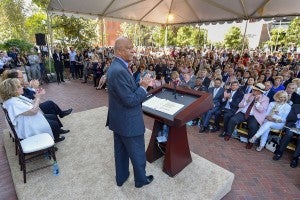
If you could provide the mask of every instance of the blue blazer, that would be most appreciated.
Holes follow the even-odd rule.
[[[128,137],[132,137],[144,134],[145,132],[145,127],[143,119],[143,114],[141,104],[147,96],[146,91],[142,88],[137,86],[133,77],[124,62],[122,62],[119,58],[115,58],[112,63],[108,70],[107,75],[109,106],[108,111],[107,124],[113,132],[122,136]]]
[[[222,103],[222,99],[224,95],[224,88],[220,87],[220,88],[217,93],[215,97],[213,99],[214,107],[221,107]],[[215,87],[214,89],[214,87],[210,87],[209,89],[208,87],[208,92],[212,94],[213,95]]]

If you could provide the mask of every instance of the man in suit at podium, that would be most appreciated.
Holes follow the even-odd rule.
[[[122,186],[129,176],[129,158],[131,161],[133,166],[135,187],[139,188],[152,182],[154,178],[152,175],[146,176],[146,170],[145,172],[146,162],[145,145],[144,136],[145,128],[141,104],[147,97],[147,93],[146,89],[152,81],[152,79],[148,77],[143,78],[139,84],[141,86],[137,86],[131,73],[128,68],[128,64],[133,58],[133,44],[127,37],[119,37],[115,43],[115,57],[108,71],[107,76],[109,103],[107,124],[114,134],[114,152],[115,160],[116,180],[117,186]]]

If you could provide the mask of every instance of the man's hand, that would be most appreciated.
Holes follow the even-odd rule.
[[[43,96],[46,92],[45,93],[45,89],[42,88],[38,88],[36,91],[35,98],[39,98],[40,100],[41,96]]]
[[[226,91],[224,91],[224,99],[229,99],[231,97],[231,93],[229,93]]]
[[[153,79],[147,76],[143,78],[142,80],[141,78],[140,85],[141,86],[147,89],[147,88],[153,80]]]
[[[38,80],[31,80],[29,84],[30,87],[37,89],[39,86],[40,85]]]

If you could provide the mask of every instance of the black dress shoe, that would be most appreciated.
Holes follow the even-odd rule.
[[[54,143],[57,143],[62,141],[66,138],[63,136],[62,136],[54,141],[56,142]]]
[[[213,127],[213,130],[212,128],[211,132],[215,132],[220,131],[220,128],[218,127]]]
[[[82,83],[83,84],[88,82],[86,81],[84,81],[80,83]]]
[[[60,134],[65,134],[69,132],[71,131],[69,130],[68,130],[60,129]]]
[[[72,110],[72,108],[69,109],[61,112],[61,114],[59,114],[59,117],[62,118],[70,114],[71,114]]]
[[[153,175],[148,175],[150,176],[147,176],[146,182],[142,183],[135,183],[135,187],[138,188],[140,188],[144,186],[144,185],[148,185],[149,184],[153,181],[154,177]]]
[[[129,172],[128,175],[126,179],[121,183],[118,183],[117,181],[117,186],[120,187],[126,182],[130,174]]]
[[[207,131],[207,127],[203,126],[202,126],[199,131],[199,133],[203,133],[203,132]]]
[[[297,167],[298,163],[298,158],[293,158],[290,164],[290,167],[295,168]]]
[[[192,126],[196,126],[198,124],[198,120],[193,120],[192,122]]]
[[[225,137],[226,136],[226,132],[222,132],[224,133],[219,134],[219,137]]]
[[[58,151],[58,148],[56,147],[53,148],[55,149],[53,150]]]
[[[282,157],[282,154],[276,154],[273,156],[273,160],[277,161],[278,160]]]

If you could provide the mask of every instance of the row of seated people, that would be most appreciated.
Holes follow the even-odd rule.
[[[72,109],[63,110],[54,102],[49,100],[41,102],[42,97],[45,93],[45,90],[42,88],[38,88],[39,83],[37,80],[33,80],[28,83],[23,79],[23,73],[19,70],[6,70],[2,75],[2,80],[0,84],[0,96],[3,102],[3,106],[8,112],[9,117],[15,127],[16,132],[18,136],[21,140],[34,135],[42,133],[49,133],[52,137],[56,143],[64,140],[66,138],[60,134],[66,134],[71,130],[66,130],[62,129],[63,125],[59,118],[62,118],[68,115],[72,112]]]
[[[258,83],[253,86],[251,92],[246,93],[239,87],[239,83],[236,81],[231,82],[229,88],[225,88],[221,87],[222,79],[215,79],[214,83],[214,87],[209,88],[208,92],[212,94],[213,98],[214,107],[201,116],[201,124],[199,132],[206,132],[208,129],[210,119],[215,116],[213,132],[220,130],[220,123],[223,115],[223,131],[219,136],[224,138],[227,142],[231,137],[237,125],[243,122],[247,122],[248,128],[248,142],[246,146],[247,149],[251,149],[256,140],[260,137],[260,142],[256,150],[261,151],[264,147],[267,141],[268,136],[271,129],[282,130],[286,124],[286,126],[300,128],[299,125],[300,116],[299,111],[300,95],[295,92],[297,88],[296,83],[288,83],[286,90],[278,90],[271,99],[268,97],[269,91],[266,91],[267,86],[272,83],[267,81],[266,84]],[[281,157],[284,150],[294,134],[296,134],[287,129],[285,129],[286,134],[282,140],[279,150],[275,152],[274,160],[278,159]],[[292,160],[291,166],[296,167],[298,163],[298,158],[300,155],[300,137],[298,137],[298,144]]]

